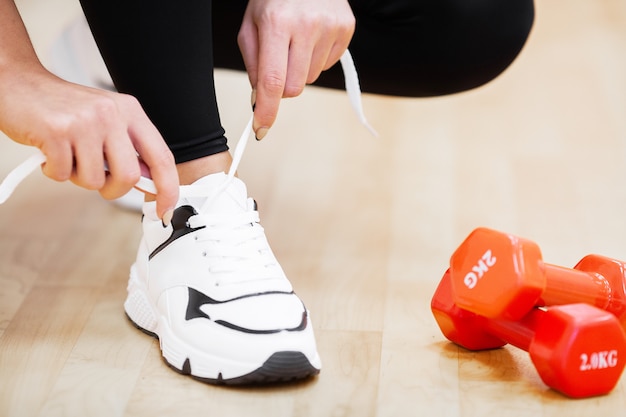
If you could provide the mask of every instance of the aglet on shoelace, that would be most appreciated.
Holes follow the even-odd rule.
[[[378,136],[375,130],[371,127],[366,118],[363,109],[361,97],[361,91],[358,76],[351,54],[346,50],[340,60],[344,75],[346,90],[352,107],[360,121],[374,136]],[[23,179],[47,161],[45,155],[38,149],[35,153],[11,171],[0,185],[0,204],[3,204],[11,195]],[[227,175],[228,181],[226,181],[222,189],[226,187],[229,181],[233,178],[241,160],[249,138],[252,132],[253,115],[252,115],[238,142],[233,155],[233,161]],[[157,192],[154,182],[150,179],[142,176],[134,187],[145,193],[156,194]],[[214,195],[220,194],[218,190]]]

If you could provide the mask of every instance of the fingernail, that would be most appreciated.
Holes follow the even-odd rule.
[[[173,217],[173,213],[174,213],[173,209],[170,209],[166,211],[165,212],[162,219],[163,225],[167,227],[168,226],[170,225]]]
[[[269,130],[268,128],[263,127],[256,129],[255,134],[256,140],[259,141],[263,139],[267,134]]]
[[[256,97],[257,91],[256,93],[256,88],[253,88],[251,94],[251,105],[253,113],[255,111],[256,103]]]

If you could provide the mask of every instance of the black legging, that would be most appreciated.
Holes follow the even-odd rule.
[[[82,7],[117,90],[137,97],[147,114],[162,134],[179,163],[228,150],[224,129],[220,122],[214,87],[213,68],[244,69],[236,38],[248,0],[81,0]],[[350,46],[364,92],[409,97],[428,97],[454,93],[478,87],[493,79],[510,65],[522,48],[529,34],[534,18],[533,0],[350,0],[356,19],[356,30]],[[315,85],[333,88],[344,88],[343,74],[338,64],[320,76]]]

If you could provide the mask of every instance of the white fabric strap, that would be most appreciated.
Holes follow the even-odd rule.
[[[0,185],[0,204],[3,204],[11,195],[20,182],[24,179],[38,167],[46,161],[45,155],[38,149],[37,152],[32,155],[13,170],[11,171]]]
[[[340,59],[340,61],[344,75],[346,91],[353,109],[361,123],[375,136],[378,137],[378,133],[369,123],[366,117],[363,109],[361,92],[359,80],[355,65],[350,53],[347,49]],[[240,138],[235,149],[233,157],[233,161],[228,173],[228,177],[233,178],[240,163],[249,138],[252,133],[253,115],[249,121]]]
[[[340,60],[344,76],[346,91],[353,109],[361,122],[374,136],[378,137],[378,134],[375,129],[371,126],[367,120],[363,109],[360,84],[357,71],[352,57],[349,51],[346,49]]]
[[[252,133],[253,120],[253,116],[252,116],[246,126],[241,136],[233,153],[233,160],[227,176],[231,179],[233,178],[240,163],[245,149],[247,145],[248,140]]]
[[[340,60],[344,74],[346,89],[352,107],[361,122],[374,136],[378,136],[377,132],[371,127],[366,118],[363,109],[360,86],[358,76],[351,54],[346,50]],[[20,182],[47,160],[45,156],[39,149],[35,153],[15,168],[5,179],[0,185],[0,204],[4,203],[11,195]],[[228,175],[229,180],[233,178],[241,161],[244,152],[247,145],[248,140],[252,133],[253,115],[241,135],[233,154],[233,161],[229,170]],[[157,192],[154,182],[150,179],[142,176],[135,187],[144,192],[156,194]]]

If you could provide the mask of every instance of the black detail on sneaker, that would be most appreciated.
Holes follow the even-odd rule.
[[[192,288],[188,288],[189,298],[185,318],[188,321],[193,319],[202,318],[211,320],[208,314],[204,313],[200,308],[206,304],[223,304],[245,298],[274,294],[283,294],[288,295],[293,293],[276,291],[270,292],[252,294],[238,297],[224,301],[218,301]],[[281,329],[253,330],[241,327],[223,320],[216,320],[215,323],[234,330],[251,334],[269,334],[278,333],[282,331],[302,331],[307,327],[308,321],[308,316],[306,310],[303,305],[303,310],[302,319],[299,325],[293,328]]]
[[[174,211],[171,223],[173,230],[169,238],[160,245],[149,255],[149,259],[151,259],[161,251],[177,239],[190,233],[204,228],[205,226],[197,228],[191,228],[188,223],[188,219],[193,216],[198,214],[192,206],[186,205],[176,208]]]
[[[192,288],[188,288],[188,303],[186,311],[185,320],[189,321],[193,319],[200,318],[205,318],[211,320],[211,318],[207,314],[202,311],[200,307],[205,304],[209,304],[216,303],[211,298],[200,292]]]
[[[216,320],[215,323],[234,330],[246,333],[253,334],[270,334],[277,333],[283,331],[291,332],[298,331],[303,331],[307,326],[308,320],[308,316],[305,310],[302,315],[302,319],[299,325],[293,328],[282,329],[260,330],[249,329],[242,327],[236,325],[223,320]]]
[[[183,366],[181,370],[181,373],[185,375],[191,375],[191,367],[189,359],[187,358],[183,364]]]
[[[211,384],[218,385],[239,386],[287,383],[311,377],[319,374],[320,370],[312,365],[303,353],[295,351],[285,351],[275,353],[266,360],[261,367],[250,373],[239,377],[225,379],[220,371],[217,378],[211,378],[199,377],[185,371],[191,371],[191,365],[188,358],[185,360],[182,370],[175,367],[168,363],[172,369],[184,375],[189,375],[193,378],[199,381]]]
[[[314,367],[303,353],[295,351],[276,352],[258,369],[246,375],[240,377],[223,380],[222,383],[226,385],[247,385],[289,382],[310,377],[319,374],[320,370]]]

